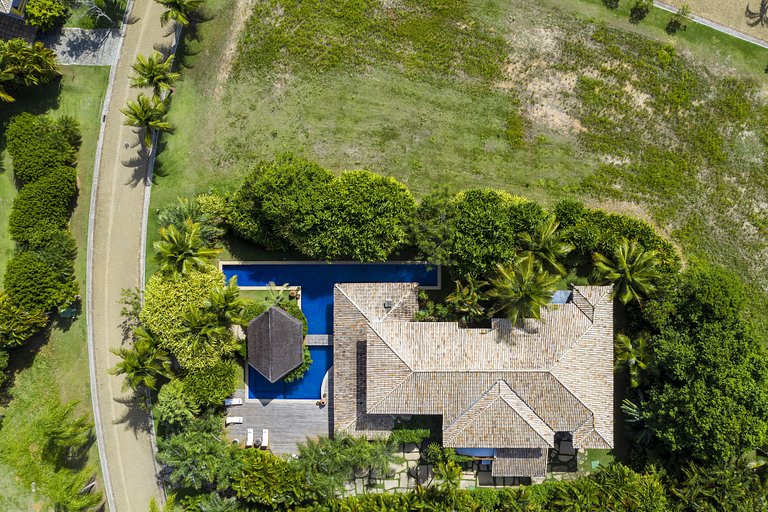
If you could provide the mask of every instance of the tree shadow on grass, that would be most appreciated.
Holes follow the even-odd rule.
[[[62,88],[62,77],[58,77],[49,83],[41,86],[27,88],[23,87],[16,88],[9,91],[14,97],[16,101],[9,103],[3,103],[0,109],[0,151],[5,150],[5,130],[9,121],[12,117],[21,113],[29,113],[35,115],[47,113],[49,110],[58,108],[60,103],[60,95]]]
[[[14,386],[17,376],[22,372],[32,366],[41,348],[48,344],[51,332],[51,323],[41,331],[31,337],[20,346],[9,349],[9,364],[5,372],[6,379],[0,387],[0,405],[7,406],[11,399],[9,392]]]

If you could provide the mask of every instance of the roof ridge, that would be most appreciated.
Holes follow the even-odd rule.
[[[403,293],[396,303],[393,304],[393,305],[381,320],[382,322],[386,321],[390,314],[398,309],[398,308],[404,301],[413,291],[413,286],[409,289],[404,293]],[[412,285],[415,283],[408,283]]]
[[[413,373],[410,373],[401,381],[396,385],[391,388],[389,392],[384,395],[379,401],[372,405],[367,406],[366,409],[368,414],[378,414],[372,411],[377,407],[385,400],[392,395],[392,393],[398,389],[403,386],[403,384],[413,376]]]
[[[554,431],[542,417],[524,400],[520,396],[507,382],[502,379],[501,380],[507,388],[508,392],[514,395],[524,406],[528,408],[541,423],[554,433]],[[552,442],[547,440],[530,421],[523,417],[517,409],[516,406],[509,401],[500,390],[500,398],[506,402],[537,434],[546,442],[552,446]]]
[[[374,322],[368,321],[367,325],[376,335],[390,350],[408,369],[412,373],[414,373],[412,366],[400,355],[384,337],[379,330],[376,329],[373,324],[382,324],[386,323],[382,321]],[[392,324],[389,321],[388,324]],[[407,321],[402,323],[408,323]]]
[[[499,383],[503,379],[498,379],[482,393],[478,396],[476,400],[471,403],[462,413],[457,415],[455,419],[448,425],[442,428],[444,434],[454,425],[474,408],[479,402],[487,397],[492,392],[494,387],[499,387]],[[474,419],[473,417],[464,427],[456,432],[451,438],[452,439],[456,437],[465,430],[472,422]],[[500,395],[492,400],[479,411],[480,413],[492,405],[501,396]]]

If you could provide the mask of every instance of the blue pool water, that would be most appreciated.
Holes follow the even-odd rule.
[[[290,383],[279,381],[273,384],[250,366],[248,368],[249,399],[320,399],[323,379],[332,365],[333,358],[332,351],[332,346],[310,346],[309,350],[313,361],[303,378]]]
[[[332,334],[333,326],[333,288],[336,283],[371,282],[418,282],[421,286],[432,287],[439,285],[439,268],[418,263],[315,263],[297,262],[295,263],[273,263],[238,265],[223,265],[223,271],[228,280],[235,275],[239,286],[267,286],[271,281],[279,286],[285,284],[301,287],[301,308],[307,318],[309,334]]]

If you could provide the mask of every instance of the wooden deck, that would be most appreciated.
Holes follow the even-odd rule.
[[[248,428],[253,428],[255,437],[259,438],[263,429],[269,429],[269,447],[275,454],[285,454],[296,453],[298,443],[304,442],[307,437],[328,436],[330,432],[330,404],[324,407],[318,406],[315,400],[245,400],[243,406],[233,406],[228,409],[227,416],[243,416],[243,423],[226,427],[228,437],[232,440],[236,439],[244,445]],[[238,389],[234,396],[240,398],[244,397],[244,389]]]

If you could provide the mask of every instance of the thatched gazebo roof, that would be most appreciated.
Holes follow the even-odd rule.
[[[247,355],[248,363],[268,380],[273,383],[277,381],[296,368],[303,362],[303,327],[302,322],[278,307],[273,306],[250,322],[247,328]]]

